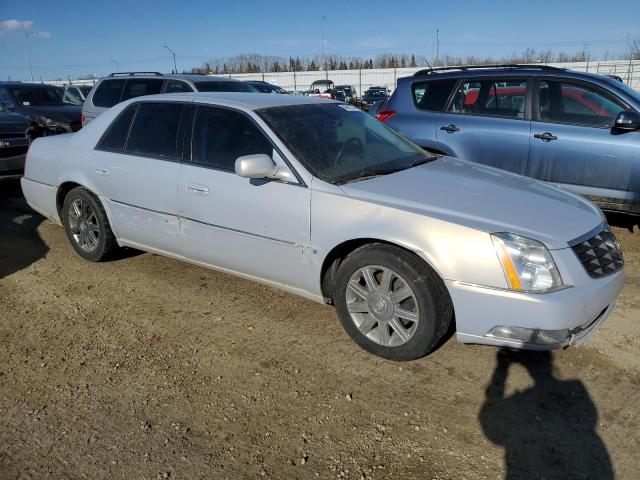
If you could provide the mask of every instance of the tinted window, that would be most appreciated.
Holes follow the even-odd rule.
[[[191,87],[185,82],[172,80],[173,81],[168,81],[165,91],[165,93],[172,93],[189,92],[193,91]]]
[[[353,107],[341,104],[327,103],[275,107],[259,110],[259,114],[308,170],[324,181],[331,183],[338,183],[363,177],[381,175],[406,169],[434,158],[418,147],[371,116]]]
[[[54,106],[77,105],[81,105],[82,101],[76,97],[65,97],[65,88],[39,84],[24,84],[9,87],[18,104],[22,106]]]
[[[129,131],[130,123],[139,105],[135,104],[128,107],[116,117],[100,141],[98,147],[102,149],[118,151],[123,151],[124,149]]]
[[[125,79],[108,79],[102,81],[94,93],[92,102],[96,106],[109,108],[119,103],[124,85],[126,81]]]
[[[198,107],[195,121],[192,144],[192,162],[224,170],[235,171],[235,160],[240,156],[263,153],[272,156],[273,148],[270,142],[252,121],[245,115],[238,112],[222,109],[207,107]]]
[[[618,113],[626,109],[622,104],[605,94],[585,86],[566,82],[549,80],[540,82],[538,100],[540,119],[544,121],[598,127],[611,127]]]
[[[141,96],[161,93],[163,81],[162,79],[150,79],[135,78],[127,80],[123,93],[121,101]]]
[[[470,80],[463,82],[455,93],[453,101],[449,108],[449,112],[473,115],[493,116],[509,118],[524,118],[525,110],[525,101],[527,88],[525,80],[491,79]]]
[[[168,103],[152,102],[141,104],[134,118],[126,148],[127,152],[153,156],[166,157],[170,158],[176,156],[177,135],[182,108],[182,104],[176,103]]]
[[[446,79],[444,80],[426,81],[414,83],[412,89],[415,105],[421,109],[431,111],[441,111],[444,107],[457,80],[453,79]]]
[[[257,88],[247,83],[238,81],[201,81],[194,83],[197,91],[202,92],[258,92]]]

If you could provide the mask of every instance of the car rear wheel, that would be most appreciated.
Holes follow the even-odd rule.
[[[118,247],[103,207],[96,197],[83,187],[76,187],[66,195],[63,206],[62,219],[68,238],[76,252],[85,259],[96,262],[106,260]]]
[[[446,287],[436,273],[422,260],[413,254],[395,246],[384,244],[370,244],[355,250],[339,266],[335,282],[334,299],[341,323],[352,339],[368,352],[388,359],[402,361],[417,359],[429,353],[442,339],[451,324],[453,308]]]

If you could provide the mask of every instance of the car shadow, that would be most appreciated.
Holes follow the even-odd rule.
[[[505,450],[506,479],[591,479],[606,480],[614,478],[613,467],[605,444],[596,431],[598,416],[597,409],[586,388],[580,380],[560,380],[554,376],[552,354],[548,352],[531,352],[502,349],[497,352],[497,363],[492,379],[486,390],[486,399],[478,416],[486,437],[493,443],[502,446]],[[509,396],[505,394],[509,368],[513,363],[524,366],[534,381],[534,385],[523,391],[518,391]]]
[[[632,233],[636,230],[640,229],[640,216],[622,213],[614,212],[604,212],[607,219],[609,225],[626,229]]]
[[[49,249],[37,232],[37,228],[45,218],[34,212],[27,204],[22,195],[18,180],[0,180],[0,280],[9,275],[27,267],[45,256]]]

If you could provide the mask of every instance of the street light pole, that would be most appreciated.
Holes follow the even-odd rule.
[[[326,65],[326,61],[324,47],[325,40],[324,39],[324,27],[323,22],[328,18],[325,16],[321,16],[320,20],[321,32],[321,52],[323,61]]]
[[[34,35],[34,33],[33,32],[29,32],[24,34],[24,41],[27,60],[28,66],[32,83],[34,79],[32,69],[30,58],[30,54],[29,52],[27,40],[29,36]]]
[[[111,62],[115,63],[116,67],[116,72],[119,72],[119,63],[118,61],[114,59],[110,59]]]
[[[174,69],[174,73],[178,73],[177,71],[176,60],[176,56],[175,52],[170,49],[167,45],[164,45],[164,49],[165,48],[172,54],[173,58]]]
[[[436,55],[435,66],[438,66],[439,62],[439,46],[440,48],[439,39],[439,29],[436,29]]]

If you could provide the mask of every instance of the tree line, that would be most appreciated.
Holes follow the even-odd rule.
[[[640,39],[636,39],[628,43],[625,55],[613,55],[606,52],[598,58],[592,58],[587,48],[572,54],[564,52],[555,53],[549,49],[536,50],[532,48],[525,49],[522,53],[499,57],[481,57],[472,55],[464,57],[446,54],[437,59],[428,59],[424,56],[412,54],[381,54],[371,58],[349,57],[333,55],[306,57],[287,57],[256,54],[240,54],[232,57],[212,59],[205,62],[199,67],[193,67],[183,73],[216,74],[261,73],[334,70],[350,70],[384,68],[397,68],[431,66],[475,65],[527,63],[554,63],[583,62],[614,59],[640,60]]]

